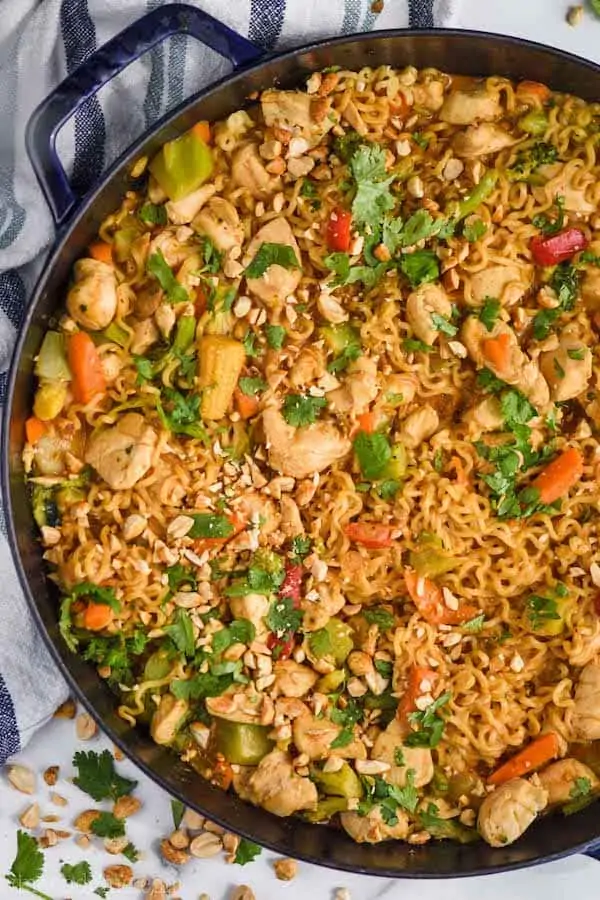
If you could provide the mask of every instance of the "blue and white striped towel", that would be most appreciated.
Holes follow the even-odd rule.
[[[161,0],[4,0],[0,22],[0,320],[0,404],[4,400],[6,374],[16,333],[21,323],[27,299],[53,236],[52,220],[34,178],[24,150],[23,129],[32,110],[64,76],[74,70],[97,47],[147,11],[161,4]],[[181,36],[153,50],[101,91],[62,131],[58,147],[78,192],[86,191],[103,170],[136,136],[149,129],[162,114],[198,89],[226,74],[227,64],[220,57]],[[382,11],[375,13],[369,0],[229,0],[190,0],[260,46],[270,49],[299,45],[321,37],[374,29],[454,24],[458,0],[385,0]],[[17,751],[67,696],[67,687],[52,662],[30,618],[16,578],[5,537],[4,522],[0,513],[0,763]]]

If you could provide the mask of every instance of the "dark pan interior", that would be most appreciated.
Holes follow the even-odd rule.
[[[23,327],[12,368],[3,439],[3,484],[10,538],[20,578],[30,606],[50,649],[73,689],[113,740],[151,777],[171,793],[220,823],[285,855],[340,869],[392,877],[446,877],[480,874],[524,866],[583,849],[600,836],[595,806],[567,819],[558,816],[540,821],[514,846],[495,850],[482,843],[465,847],[441,841],[413,848],[403,844],[357,845],[343,833],[327,827],[312,826],[295,819],[282,820],[211,787],[170,752],[155,745],[143,730],[132,730],[115,715],[115,698],[92,668],[67,651],[57,631],[57,596],[45,575],[25,487],[21,456],[24,427],[33,391],[32,362],[52,312],[61,304],[70,267],[96,232],[102,218],[116,206],[127,186],[126,171],[139,152],[150,152],[200,118],[217,119],[244,105],[249,93],[278,83],[287,87],[298,83],[309,71],[335,64],[351,68],[382,65],[433,67],[455,73],[476,75],[497,74],[543,81],[555,89],[574,93],[589,100],[600,98],[600,68],[576,57],[516,39],[461,31],[397,32],[364,35],[326,42],[270,59],[197,95],[163,120],[152,136],[143,138],[112,168],[101,185],[87,197],[70,224],[60,234],[46,264]]]

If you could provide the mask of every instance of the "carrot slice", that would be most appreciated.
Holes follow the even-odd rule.
[[[450,609],[445,602],[442,589],[434,582],[426,577],[420,576],[413,569],[405,569],[404,576],[407,590],[419,613],[431,625],[459,625],[477,616],[479,612],[477,608],[467,604],[460,604],[457,609]]]
[[[256,396],[249,396],[245,394],[237,387],[234,392],[234,397],[236,408],[242,419],[246,420],[252,417],[258,412],[259,402]]]
[[[200,553],[216,547],[222,547],[230,541],[246,527],[246,520],[236,513],[227,516],[228,520],[233,527],[233,532],[226,537],[220,538],[199,538],[194,540],[193,548],[195,552]]]
[[[459,456],[455,455],[451,457],[450,463],[450,467],[454,469],[456,473],[456,477],[457,483],[463,485],[468,482],[468,477],[462,460]]]
[[[91,244],[88,248],[89,253],[92,258],[110,265],[113,265],[112,252],[112,246],[108,243],[103,241],[99,241]]]
[[[91,337],[85,332],[77,332],[70,337],[68,344],[68,361],[73,376],[72,389],[76,402],[85,404],[91,401],[97,394],[106,392],[106,382],[99,354]]]
[[[532,100],[539,105],[543,105],[551,97],[551,91],[546,85],[538,82],[525,80],[519,83],[516,90],[517,96],[520,100]]]
[[[45,423],[36,417],[32,416],[26,420],[25,424],[26,438],[27,442],[32,445],[35,445],[40,438],[45,434],[47,429]]]
[[[499,372],[503,372],[507,369],[510,357],[510,338],[508,333],[503,333],[494,338],[488,338],[482,342],[482,351],[484,356],[491,366]]]
[[[583,460],[581,454],[576,448],[570,447],[546,466],[533,482],[533,486],[539,490],[540,501],[545,504],[551,504],[568,492],[579,480],[583,473]]]
[[[488,779],[489,784],[498,785],[536,770],[559,755],[560,747],[557,735],[553,732],[549,732],[540,736],[495,771]]]
[[[416,710],[415,703],[418,697],[424,694],[430,693],[438,677],[436,671],[430,668],[423,666],[413,665],[410,670],[408,680],[407,688],[398,705],[396,716],[402,722],[408,724],[408,716]],[[430,687],[426,688],[429,682]],[[425,687],[421,687],[424,683]]]
[[[353,522],[344,527],[344,532],[349,539],[354,542],[362,545],[369,549],[383,549],[392,546],[391,532],[391,528],[383,524],[363,522]]]
[[[190,130],[194,135],[207,144],[211,144],[211,130],[209,122],[204,120],[196,123]]]
[[[363,431],[368,434],[372,434],[376,431],[377,425],[377,414],[373,411],[369,411],[357,416],[357,422],[359,426],[359,430]]]
[[[95,631],[101,630],[105,628],[112,622],[114,615],[112,608],[108,604],[90,602],[86,607],[83,616],[83,627],[88,630]]]

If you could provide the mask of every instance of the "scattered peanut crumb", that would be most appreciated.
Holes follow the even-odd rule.
[[[34,829],[38,827],[40,823],[40,812],[38,803],[34,803],[27,808],[19,817],[19,821],[23,828]]]
[[[59,776],[60,768],[58,765],[48,767],[43,774],[43,778],[45,782],[48,786],[52,786],[56,785]]]
[[[32,770],[22,765],[16,764],[8,767],[7,776],[8,780],[12,787],[22,793],[29,794],[33,794],[36,787],[36,777]]]
[[[78,740],[86,741],[95,737],[98,731],[98,727],[96,723],[88,713],[82,713],[77,717],[76,726],[76,732]]]
[[[298,865],[295,860],[288,858],[277,859],[273,864],[273,866],[277,879],[284,881],[291,881],[296,877],[298,869]]]
[[[68,800],[61,795],[55,792],[51,792],[50,797],[50,801],[55,805],[60,807],[64,807],[68,805]]]
[[[133,871],[130,866],[124,865],[113,865],[105,868],[103,872],[104,878],[112,888],[117,888],[125,887],[133,881]]]
[[[71,719],[75,718],[76,712],[76,706],[75,701],[71,698],[70,698],[59,706],[55,712],[54,715],[55,718],[60,718]]]
[[[571,6],[568,10],[566,18],[567,21],[570,26],[575,27],[581,24],[584,14],[584,9],[583,5],[574,5],[576,6]]]
[[[335,896],[335,900],[351,900],[351,895],[349,889],[345,888],[340,888],[336,890]]]
[[[133,815],[138,812],[142,805],[140,800],[130,795],[126,795],[117,799],[113,809],[113,814],[118,818],[125,819]]]
[[[234,888],[230,895],[229,900],[255,900],[255,896],[254,893],[250,887],[246,885],[241,885]]]

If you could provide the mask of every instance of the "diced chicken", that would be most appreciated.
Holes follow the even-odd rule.
[[[345,598],[336,586],[325,583],[319,583],[315,589],[320,593],[317,601],[305,599],[301,600],[301,607],[304,613],[303,628],[304,632],[313,632],[326,626],[327,622],[345,606]],[[318,670],[318,660],[313,664]]]
[[[573,758],[566,758],[551,764],[538,774],[539,781],[544,789],[548,792],[548,805],[568,803],[572,798],[572,792],[578,779],[584,779],[589,782],[590,790],[594,790],[598,785],[598,780],[594,772],[585,764]]]
[[[406,785],[407,771],[412,770],[414,774],[414,783],[416,787],[424,786],[430,783],[434,774],[434,767],[431,751],[426,748],[414,748],[402,746],[405,735],[405,730],[397,718],[394,718],[383,732],[378,735],[371,751],[371,758],[390,764],[392,768],[384,777],[390,783],[400,787]],[[398,757],[397,751],[401,751],[404,762],[402,766],[398,766],[396,761]]]
[[[233,155],[231,173],[234,183],[246,189],[256,198],[265,199],[276,191],[280,183],[279,178],[275,177],[268,172],[259,154],[257,143],[250,142],[242,145]]]
[[[550,388],[551,399],[555,402],[562,402],[576,397],[585,391],[592,374],[592,354],[589,348],[574,336],[563,335],[557,349],[540,354],[539,362],[540,368]]]
[[[358,843],[377,843],[387,840],[403,840],[407,838],[409,831],[409,822],[408,815],[400,808],[395,809],[394,814],[398,820],[396,824],[392,825],[386,824],[383,820],[380,806],[374,806],[365,817],[356,812],[352,811],[340,813],[340,822],[345,831]]]
[[[305,478],[322,471],[343,458],[350,452],[351,446],[350,441],[342,436],[334,426],[328,423],[318,422],[301,429],[297,429],[287,424],[278,409],[269,406],[263,413],[263,426],[265,432],[269,466],[282,474],[298,478]]]
[[[411,403],[415,396],[418,386],[418,381],[413,375],[405,374],[392,374],[385,378],[382,390],[382,396],[384,401],[390,402],[390,398],[394,399],[401,397],[401,401],[397,399],[397,403],[407,404]]]
[[[259,229],[248,246],[244,260],[244,265],[248,266],[263,243],[271,243],[280,244],[290,247],[293,251],[299,267],[287,268],[277,264],[271,264],[260,278],[247,278],[247,284],[248,290],[267,303],[277,300],[283,303],[286,297],[292,294],[297,288],[302,276],[301,266],[302,262],[300,250],[288,221],[283,217],[277,217]]]
[[[464,418],[469,425],[469,430],[472,435],[479,434],[483,432],[500,430],[503,428],[504,418],[499,401],[496,397],[490,396],[481,401],[467,412]]]
[[[175,311],[172,305],[168,303],[161,303],[154,314],[156,324],[162,336],[167,340],[176,322],[176,316]]]
[[[444,85],[442,81],[436,80],[431,80],[425,83],[412,85],[412,89],[414,106],[426,109],[430,111],[435,112],[439,110],[443,104],[444,100]]]
[[[38,440],[33,448],[36,467],[40,475],[45,476],[58,476],[64,474],[66,470],[66,455],[71,449],[71,441],[67,438],[59,435],[53,430],[44,433]]]
[[[234,618],[239,619],[247,619],[252,622],[258,633],[266,630],[264,619],[268,612],[270,605],[270,601],[268,597],[260,594],[251,593],[243,596],[229,598],[229,605]]]
[[[258,724],[267,725],[272,723],[274,718],[274,704],[270,697],[257,691],[250,685],[245,689],[224,694],[220,696],[206,698],[206,708],[210,714],[231,721],[244,724]]]
[[[89,258],[85,258],[77,261],[74,266],[74,277],[75,283],[68,293],[66,304],[70,316],[82,327],[91,330],[100,330],[106,328],[114,318],[117,310],[117,285],[115,271],[113,267],[103,262]]]
[[[399,434],[400,440],[410,449],[415,449],[425,440],[432,436],[439,426],[439,418],[438,414],[432,406],[426,404],[408,416],[403,420]]]
[[[187,701],[175,698],[171,693],[162,694],[159,705],[152,717],[150,728],[151,736],[156,743],[162,745],[168,744],[173,740],[189,709],[189,705]]]
[[[316,146],[327,132],[334,126],[334,119],[328,116],[320,117],[318,122],[312,113],[313,109],[310,95],[299,91],[289,91],[267,90],[261,94],[261,103],[264,120],[268,127],[276,127],[290,132],[295,136],[301,136],[307,141],[310,147]]]
[[[212,184],[204,184],[196,190],[177,201],[170,201],[165,204],[166,212],[169,220],[172,224],[179,225],[191,223],[194,218],[205,204],[215,193],[217,188]]]
[[[577,740],[600,740],[600,662],[592,661],[585,666],[581,672],[575,693],[575,704],[572,722],[574,735]]]
[[[494,154],[517,143],[517,139],[498,125],[487,122],[483,122],[477,125],[472,125],[454,136],[452,143],[455,154],[460,157],[467,158],[474,158],[490,154]]]
[[[595,184],[595,179],[593,174],[584,170],[582,175],[581,170],[585,164],[580,160],[580,173],[578,178],[574,177],[578,168],[570,164],[554,163],[540,166],[537,172],[544,178],[548,179],[544,185],[532,189],[534,196],[538,202],[553,204],[557,196],[564,198],[564,210],[585,216],[593,214],[596,210],[596,204],[587,197],[588,192]]]
[[[435,327],[432,315],[438,315],[448,319],[452,312],[452,305],[443,287],[437,284],[423,284],[410,294],[406,303],[406,313],[408,321],[418,338],[429,345],[433,345],[438,340],[439,330]]]
[[[186,289],[191,300],[195,295],[195,289],[201,281],[197,273],[202,267],[204,263],[199,253],[191,253],[179,267],[176,274],[176,281]],[[193,314],[192,308],[191,310],[179,314]]]
[[[379,391],[378,382],[377,364],[370,357],[362,356],[349,366],[341,387],[327,393],[328,404],[332,411],[336,412],[358,414],[364,411],[369,404],[375,400]]]
[[[309,346],[302,349],[290,370],[289,377],[290,384],[294,387],[303,387],[317,381],[326,372],[325,361],[325,356],[322,348]]]
[[[494,847],[501,847],[512,843],[519,838],[534,821],[537,816],[547,805],[548,791],[522,778],[515,778],[497,788],[485,798],[480,808],[478,818],[478,830],[486,842]]]
[[[242,244],[244,237],[244,230],[235,206],[228,201],[218,197],[213,197],[193,220],[192,225],[195,231],[208,236],[218,250],[225,251]]]
[[[308,666],[297,663],[292,660],[284,660],[276,663],[273,669],[275,677],[275,682],[273,686],[273,691],[286,697],[298,698],[302,697],[308,693],[314,685],[318,678],[318,674]]]
[[[310,759],[323,759],[329,756],[336,756],[348,759],[366,759],[366,748],[359,740],[352,740],[349,744],[332,750],[331,744],[342,730],[341,726],[335,724],[325,717],[319,718],[310,714],[295,718],[292,727],[294,744],[300,753],[306,753]]]
[[[163,297],[163,291],[157,281],[151,281],[136,293],[133,310],[134,314],[137,319],[144,319],[152,317],[160,305]]]
[[[174,231],[164,229],[160,231],[152,240],[149,245],[148,254],[149,257],[156,253],[160,250],[163,255],[166,262],[172,269],[177,269],[194,249],[187,243],[179,240]],[[186,229],[191,237],[192,233],[191,229]]]
[[[130,352],[137,355],[143,355],[159,338],[159,334],[157,326],[152,318],[148,318],[132,324],[132,329],[133,333],[129,347]]]
[[[600,312],[600,269],[591,267],[586,270],[582,280],[580,289],[581,293],[581,299],[586,308],[593,312]]]
[[[512,263],[505,264],[493,264],[480,271],[470,274],[471,299],[481,305],[488,296],[498,299],[505,306],[510,306],[518,302],[531,287],[533,282],[533,266],[526,264],[520,265]]]
[[[92,466],[113,490],[127,490],[134,486],[151,468],[153,455],[157,442],[157,435],[153,428],[146,424],[144,417],[138,413],[126,413],[114,425],[95,432],[88,441],[85,456],[85,462]]]
[[[280,526],[282,533],[289,539],[304,534],[305,530],[297,503],[288,494],[282,494],[280,502],[281,521]]]
[[[234,786],[241,797],[263,808],[277,816],[286,817],[301,810],[315,808],[318,798],[317,789],[309,777],[301,777],[295,773],[290,755],[280,750],[274,750],[263,758],[258,766],[249,777],[242,779],[234,778]]]
[[[351,99],[346,105],[343,110],[342,117],[359,135],[363,136],[368,133],[368,127],[364,121],[353,101]]]
[[[243,520],[249,522],[260,523],[261,534],[265,536],[270,534],[279,527],[279,517],[275,502],[257,491],[249,491],[230,502],[234,510]],[[233,540],[229,546],[234,547]]]
[[[456,90],[448,94],[440,110],[439,117],[442,121],[455,125],[469,125],[477,121],[491,121],[500,117],[502,110],[499,96],[488,91],[484,87],[471,91]]]
[[[477,317],[469,316],[461,329],[461,339],[472,359],[478,368],[487,367],[498,377],[521,391],[539,412],[547,408],[550,402],[550,392],[547,384],[535,361],[531,360],[519,347],[516,336],[511,328],[503,322],[497,320],[491,332],[487,328]],[[508,337],[509,356],[507,365],[500,369],[485,357],[483,350],[484,341],[496,337],[505,333]]]

